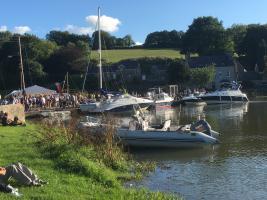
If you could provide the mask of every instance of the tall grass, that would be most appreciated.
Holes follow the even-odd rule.
[[[106,132],[98,133],[92,130],[84,132],[77,131],[76,122],[72,122],[66,125],[55,126],[50,124],[42,125],[37,125],[29,124],[25,127],[0,127],[0,157],[1,165],[5,166],[13,162],[20,161],[35,171],[41,178],[49,181],[49,185],[39,188],[32,188],[20,186],[18,188],[23,195],[21,199],[65,200],[80,199],[78,200],[95,199],[176,199],[177,197],[158,192],[151,192],[145,189],[124,188],[121,181],[133,177],[137,171],[149,170],[149,167],[139,163],[137,164],[127,155],[123,152],[112,135],[102,136],[98,135]],[[0,199],[6,200],[17,199],[9,194],[0,193]],[[113,140],[112,146],[108,141]]]
[[[41,125],[39,142],[37,144],[43,155],[47,158],[54,160],[56,168],[68,172],[84,175],[92,178],[104,185],[111,186],[117,186],[116,179],[124,180],[142,177],[142,173],[154,170],[156,164],[147,162],[143,163],[134,162],[127,153],[123,152],[123,147],[118,142],[116,135],[116,127],[113,125],[117,123],[115,120],[109,117],[103,117],[102,122],[107,125],[94,129],[95,128],[81,129],[77,129],[77,121],[72,121],[66,125],[67,124],[61,124],[60,126],[56,126],[49,124]]]

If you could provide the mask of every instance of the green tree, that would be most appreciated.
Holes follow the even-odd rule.
[[[232,25],[229,29],[228,27],[227,32],[231,39],[234,43],[234,51],[239,54],[241,53],[241,45],[246,35],[248,26],[246,25],[239,24],[236,24]]]
[[[193,85],[197,87],[205,87],[205,86],[213,81],[214,81],[215,75],[215,69],[214,65],[211,66],[199,68],[196,68],[190,69],[190,79],[191,85]]]
[[[147,35],[144,45],[145,48],[176,48],[180,49],[182,44],[182,40],[183,32],[179,32],[175,30],[170,31],[163,30],[165,31],[161,31],[153,32]]]
[[[169,83],[172,84],[185,84],[189,79],[190,74],[190,70],[188,66],[186,65],[184,61],[177,59],[176,58],[170,65],[168,69]]]
[[[264,66],[264,57],[267,53],[267,49],[266,45],[267,39],[267,25],[251,24],[252,25],[248,25],[246,36],[244,38],[241,45],[241,53],[245,55],[245,62],[247,65],[249,70],[253,70],[256,64],[259,66],[261,72],[263,70]]]
[[[197,53],[200,55],[208,55],[225,53],[229,53],[233,52],[233,42],[229,36],[226,32],[222,24],[222,21],[220,21],[216,18],[210,16],[208,17],[201,17],[194,19],[193,23],[189,27],[183,38],[183,52],[188,53],[186,52]]]
[[[72,74],[79,74],[84,72],[88,63],[88,53],[84,49],[77,46],[73,43],[68,43],[68,45],[57,50],[46,60],[45,65],[45,73],[46,71],[50,75],[53,80],[58,80],[63,78],[67,72],[71,73]]]
[[[90,39],[89,35],[81,35],[69,33],[68,31],[53,31],[55,30],[51,31],[46,35],[46,39],[50,41],[54,42],[58,45],[61,46],[65,46],[70,42],[77,44],[78,41],[82,41],[88,45],[88,47],[91,41],[91,37]]]
[[[135,43],[132,38],[131,35],[127,34],[129,35],[126,35],[126,36],[122,38],[124,43],[123,46],[124,47],[130,47],[134,45]]]
[[[114,42],[113,38],[108,32],[102,31],[101,32],[101,45],[102,49],[112,49],[114,46]],[[99,49],[98,34],[98,31],[95,31],[92,36],[93,40],[92,43],[92,45],[93,43],[92,48],[95,50]]]

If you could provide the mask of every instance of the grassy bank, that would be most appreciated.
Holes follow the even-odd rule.
[[[127,189],[122,186],[121,178],[127,178],[129,170],[124,168],[125,164],[113,163],[105,164],[104,159],[100,160],[97,152],[93,149],[78,148],[67,144],[66,141],[62,142],[54,140],[51,146],[43,144],[47,142],[42,137],[42,143],[36,145],[36,141],[40,141],[40,127],[35,125],[29,125],[26,127],[0,127],[0,165],[5,166],[13,162],[20,161],[31,168],[42,178],[49,181],[49,185],[42,187],[29,187],[13,185],[18,188],[23,195],[22,199],[45,199],[50,200],[81,199],[173,199],[173,197],[160,193],[153,193],[146,190]],[[17,199],[9,194],[0,193],[0,200],[11,199]],[[56,139],[53,135],[51,130],[51,140]]]
[[[108,62],[113,63],[121,61],[121,60],[138,58],[147,57],[158,57],[165,58],[163,57],[169,58],[173,58],[171,59],[178,58],[182,58],[185,56],[182,54],[180,54],[180,51],[173,49],[120,49],[118,50],[103,50],[102,53],[102,57]],[[97,59],[98,59],[98,56],[97,51],[93,51],[92,56],[92,58]]]

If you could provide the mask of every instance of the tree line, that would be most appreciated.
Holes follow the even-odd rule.
[[[256,64],[261,72],[266,67],[267,57],[267,25],[253,24],[245,25],[235,24],[228,28],[224,28],[223,22],[216,18],[208,16],[209,17],[199,17],[195,19],[185,32],[173,30],[171,31],[158,31],[148,34],[143,45],[137,48],[173,48],[179,50],[185,54],[212,55],[228,53],[236,56],[246,68],[248,70],[253,70]],[[34,35],[24,34],[21,39],[25,70],[26,79],[29,84],[40,83],[38,84],[52,83],[64,79],[66,72],[75,75],[77,80],[81,80],[81,77],[89,63],[96,65],[95,61],[90,60],[90,51],[98,49],[98,31],[94,32],[91,37],[88,35],[80,35],[59,31],[51,31],[47,34],[45,39],[41,39]],[[7,32],[0,32],[0,90],[15,88],[19,88],[19,79],[14,78],[19,76],[19,71],[18,67],[19,63],[18,46],[18,35]],[[130,34],[120,38],[113,36],[107,32],[101,31],[101,43],[103,49],[115,49],[134,48],[135,44]],[[178,74],[174,74],[175,77],[170,77],[178,80],[178,76],[186,76],[186,73],[181,70]],[[176,66],[181,66],[176,63]]]

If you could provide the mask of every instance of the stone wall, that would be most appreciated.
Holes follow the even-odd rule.
[[[9,105],[0,105],[0,111],[7,112],[8,114],[8,118],[12,120],[13,120],[16,115],[20,121],[25,122],[25,115],[24,106],[21,104],[11,104]]]

